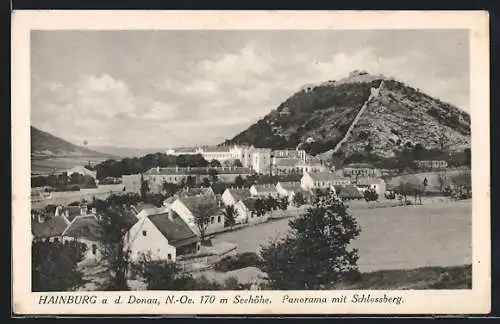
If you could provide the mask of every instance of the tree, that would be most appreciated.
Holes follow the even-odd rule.
[[[196,185],[196,178],[193,176],[188,176],[186,179],[186,181],[185,186],[189,188],[194,188]]]
[[[209,179],[205,177],[206,178],[203,178],[202,184],[201,182],[202,187],[207,187],[207,188],[211,186],[210,180]]]
[[[375,203],[378,200],[379,196],[375,189],[371,188],[364,191],[364,198],[367,202],[371,202]]]
[[[161,188],[164,193],[165,193],[167,197],[170,197],[174,195],[180,188],[180,186],[174,183],[163,181],[162,184]]]
[[[233,161],[233,166],[236,167],[243,167],[243,165],[240,159],[237,159]]]
[[[235,221],[236,211],[233,205],[229,205],[227,206],[226,206],[223,212],[224,216],[224,227],[231,227],[231,228],[235,225]]]
[[[106,265],[110,273],[110,278],[106,285],[105,290],[119,291],[128,290],[128,287],[126,278],[129,265],[129,252],[124,249],[124,244],[123,237],[127,232],[130,226],[130,224],[124,216],[125,211],[122,206],[110,205],[102,214],[100,221],[100,223],[103,229],[103,245],[102,254]]]
[[[245,186],[245,182],[243,178],[241,178],[243,177],[239,175],[235,177],[234,183],[235,187],[240,188],[240,187],[244,187]]]
[[[215,215],[218,209],[216,204],[209,200],[204,199],[193,205],[192,213],[194,216],[194,221],[199,231],[200,235],[201,242],[204,243],[207,229],[210,223],[211,217]]]
[[[83,260],[83,253],[86,247],[84,244],[80,243],[75,240],[64,244],[60,242],[32,242],[32,274],[31,278],[32,282],[32,290],[37,292],[58,291],[71,291],[79,287],[84,284],[83,275],[78,269],[77,265],[79,261]]]
[[[468,199],[472,197],[472,192],[471,175],[470,171],[463,171],[456,174],[451,177],[451,181],[453,185],[452,193],[452,197],[456,199]]]
[[[255,215],[259,217],[265,215],[265,214],[267,211],[266,203],[265,202],[262,198],[258,198],[257,200],[256,198],[254,209],[255,207]]]
[[[312,207],[304,214],[295,219],[290,220],[289,224],[290,228],[288,235],[269,244],[261,247],[260,255],[263,261],[259,266],[268,276],[269,283],[272,289],[303,290],[310,289],[314,290],[327,289],[332,283],[359,275],[357,266],[358,254],[357,249],[349,249],[349,244],[360,234],[360,229],[354,217],[348,214],[346,206],[331,193],[329,195],[315,201]]]
[[[145,199],[150,190],[149,186],[149,182],[143,178],[145,177],[143,175],[142,172],[140,177],[141,181],[141,188],[140,186],[141,199]]]
[[[218,181],[218,173],[216,169],[210,168],[208,171],[208,173],[210,177],[210,181],[213,183],[219,182]]]
[[[278,202],[279,208],[284,211],[288,209],[289,203],[289,201],[287,197],[281,197]]]
[[[443,152],[447,149],[449,140],[448,132],[446,128],[442,126],[437,135],[437,142],[439,146],[440,151]]]
[[[304,195],[300,192],[296,192],[294,196],[293,197],[293,204],[297,207],[299,207],[305,204],[305,200]]]
[[[221,162],[219,160],[213,159],[214,160],[211,160],[209,165],[211,165],[209,166],[215,168],[218,167],[216,168],[222,167]]]

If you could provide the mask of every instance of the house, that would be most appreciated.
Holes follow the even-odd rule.
[[[130,251],[130,257],[133,263],[139,261],[142,255],[149,255],[155,260],[166,260],[175,262],[178,255],[182,255],[196,253],[200,248],[199,236],[193,231],[175,211],[170,210],[168,211],[159,211],[143,217],[130,228],[124,240],[124,246],[126,250]]]
[[[251,191],[247,188],[229,188],[224,191],[224,192],[221,197],[222,201],[225,206],[234,205],[240,200],[243,200],[250,197],[251,195]]]
[[[306,151],[301,149],[294,149],[296,150],[290,149],[284,149],[282,150],[273,150],[272,152],[272,156],[279,159],[282,158],[290,158],[302,160],[305,160],[306,156]]]
[[[66,243],[66,242],[75,241],[85,245],[84,260],[90,260],[97,261],[101,259],[102,255],[101,245],[102,241],[103,229],[95,215],[78,215],[70,221],[62,214],[48,218],[38,215],[33,218],[31,223],[32,239],[35,241],[42,241]]]
[[[252,151],[252,167],[255,172],[260,174],[264,174],[269,173],[271,166],[272,162],[271,157],[271,149],[261,148],[254,148]]]
[[[380,170],[376,168],[372,165],[368,163],[351,163],[346,166],[343,170],[343,175],[346,177],[354,178],[361,177],[379,177],[382,175],[381,174]]]
[[[77,166],[64,172],[68,173],[67,174],[67,176],[71,177],[72,174],[76,173],[80,174],[84,176],[90,176],[95,179],[96,179],[96,171],[89,170],[87,167],[83,166]]]
[[[345,186],[351,184],[350,178],[340,177],[336,174],[332,172],[305,172],[301,180],[301,185],[302,189],[307,190],[320,189],[324,189],[333,188],[333,186]]]
[[[199,196],[203,196],[207,195],[211,196],[215,196],[215,194],[212,188],[208,187],[209,188],[186,188],[179,191],[175,194],[179,197],[184,197]]]
[[[141,175],[139,174],[132,174],[130,175],[122,175],[122,183],[125,188],[125,191],[140,194],[141,192]]]
[[[275,175],[280,175],[294,173],[300,173],[302,172],[300,168],[298,166],[299,164],[302,160],[298,158],[278,158],[274,157],[273,159],[272,166],[272,173]]]
[[[448,165],[447,161],[441,160],[416,160],[415,163],[418,169],[427,169],[431,170],[438,169],[444,169],[448,167]]]
[[[384,179],[380,178],[363,177],[357,179],[356,182],[357,187],[363,189],[361,190],[371,189],[375,190],[380,197],[386,191],[387,187],[385,182]]]
[[[298,163],[297,166],[301,173],[308,172],[325,172],[329,171],[328,166],[324,165],[322,161],[316,158],[309,158],[305,160]]]
[[[168,208],[178,214],[183,220],[196,234],[200,234],[198,226],[197,227],[195,219],[203,214],[209,217],[209,223],[205,234],[216,232],[224,227],[224,216],[222,212],[222,201],[218,200],[215,196],[193,196],[191,197],[181,197],[175,200]]]
[[[86,204],[81,204],[78,206],[64,206],[60,205],[56,207],[54,216],[63,216],[71,222],[72,220],[78,216],[85,216],[90,214],[92,215],[96,215],[96,211],[94,207],[90,212],[88,209]]]
[[[264,215],[258,216],[255,212],[255,204],[259,198],[252,197],[240,200],[234,205],[237,216],[235,217],[237,223],[257,223],[264,222],[268,219],[268,215]]]
[[[252,197],[268,197],[266,196],[278,197],[279,195],[274,184],[255,184],[250,187],[250,192]]]

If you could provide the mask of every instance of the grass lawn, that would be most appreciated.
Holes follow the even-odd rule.
[[[362,231],[357,240],[353,242],[353,247],[358,248],[360,257],[358,264],[361,272],[370,272],[380,270],[403,269],[412,269],[424,267],[444,267],[471,264],[472,260],[471,233],[472,205],[470,200],[461,202],[436,202],[412,206],[380,208],[366,208],[365,202],[358,206],[351,204],[350,212],[356,216],[361,227]],[[271,222],[245,228],[241,230],[220,234],[213,238],[213,242],[222,241],[238,244],[237,253],[250,252],[255,252],[260,245],[287,233],[289,219],[279,219]]]

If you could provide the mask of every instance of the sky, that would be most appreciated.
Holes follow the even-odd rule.
[[[468,32],[464,30],[389,30],[283,31],[31,31],[31,125],[79,145],[87,141],[89,146],[111,146],[137,148],[164,148],[182,146],[217,144],[235,135],[277,107],[303,85],[344,78],[354,69],[395,78],[469,112],[469,45]]]

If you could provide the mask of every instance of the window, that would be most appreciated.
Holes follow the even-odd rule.
[[[147,231],[145,230],[143,230],[142,233],[143,236],[147,236]]]
[[[95,255],[96,255],[97,247],[97,245],[96,244],[92,244],[92,254]]]
[[[169,253],[167,256],[168,260],[172,260],[172,255]]]
[[[220,223],[221,221],[221,216],[219,215],[217,219],[217,222]]]
[[[214,217],[211,217],[210,220],[211,224],[214,224],[214,219],[215,221]]]

